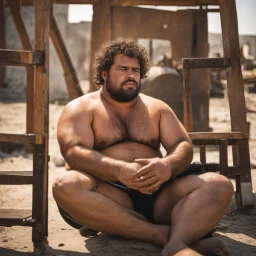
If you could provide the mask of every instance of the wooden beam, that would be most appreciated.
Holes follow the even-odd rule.
[[[20,66],[39,65],[41,65],[43,62],[43,56],[42,52],[36,51],[30,51],[10,50],[6,50],[0,49],[0,65]]]
[[[0,0],[0,49],[4,49],[5,47],[5,23],[4,6],[4,0]],[[0,65],[0,88],[4,86],[5,74],[5,66]]]
[[[3,185],[19,185],[32,184],[33,182],[33,172],[31,171],[0,171],[0,184]]]
[[[173,6],[192,6],[211,5],[218,5],[218,0],[112,0],[112,5],[126,6],[141,5],[154,5]]]
[[[59,29],[56,21],[53,15],[51,22],[51,29],[50,36],[57,53],[61,62],[64,72],[64,76],[68,90],[70,98],[73,99],[77,98],[83,95],[83,93],[80,86],[79,81],[74,68],[71,60],[65,45]]]
[[[183,68],[188,69],[192,69],[209,68],[226,68],[230,66],[230,58],[183,58],[182,60]]]
[[[33,192],[32,213],[33,219],[36,219],[37,224],[32,233],[32,239],[35,246],[38,245],[38,250],[40,250],[40,244],[45,246],[46,237],[48,233],[48,164],[49,158],[48,154],[49,134],[49,47],[50,27],[53,5],[51,0],[35,0],[34,6],[35,10],[35,50],[44,53],[45,60],[42,66],[35,66],[35,106],[34,119],[35,123],[34,127],[35,133],[43,134],[45,138],[43,145],[36,146],[33,156]]]
[[[0,141],[5,142],[20,142],[32,144],[39,144],[37,145],[43,144],[43,135],[39,134],[8,134],[0,133]]]
[[[102,0],[53,0],[53,3],[60,4],[94,4]],[[24,5],[32,5],[34,4],[34,0],[21,0],[21,4]]]
[[[207,139],[211,140],[230,139],[237,140],[242,139],[240,140],[247,139],[245,135],[243,133],[239,132],[226,132],[222,133],[214,132],[196,132],[194,133],[189,133],[189,136],[191,140],[207,140]]]
[[[174,6],[192,6],[213,5],[218,5],[218,0],[113,0],[111,1],[112,5],[126,6],[141,5],[155,5]],[[53,0],[54,3],[59,4],[92,4],[92,5],[104,0]],[[32,5],[34,2],[34,0],[21,0],[22,5]]]

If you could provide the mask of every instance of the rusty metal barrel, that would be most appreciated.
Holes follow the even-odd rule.
[[[146,79],[142,80],[141,92],[147,95],[161,100],[171,107],[174,112],[180,121],[183,122],[183,87],[182,78],[180,74],[173,68],[157,66],[152,66],[149,71],[149,75]]]

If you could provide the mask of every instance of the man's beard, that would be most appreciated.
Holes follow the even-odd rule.
[[[136,98],[140,91],[141,87],[141,82],[139,82],[139,84],[134,80],[133,79],[129,79],[123,82],[120,86],[120,88],[113,88],[112,84],[108,75],[106,82],[106,89],[111,97],[113,99],[119,102],[129,102]],[[132,82],[136,84],[136,89],[130,90],[129,88],[125,89],[123,85],[124,85],[129,82]]]

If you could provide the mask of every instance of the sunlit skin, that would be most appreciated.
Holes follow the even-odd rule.
[[[172,177],[176,177],[187,169],[192,160],[193,154],[192,145],[187,133],[169,106],[161,101],[140,93],[137,95],[140,84],[140,67],[138,59],[129,57],[122,54],[117,54],[109,71],[103,70],[101,74],[104,81],[101,90],[86,95],[70,102],[64,109],[58,124],[58,139],[62,155],[66,161],[68,171],[53,182],[53,194],[57,204],[83,226],[109,234],[117,235],[130,239],[142,240],[162,246],[161,256],[177,254],[182,255],[197,255],[219,251],[216,255],[228,255],[227,249],[222,242],[214,238],[199,240],[206,234],[213,229],[225,213],[233,193],[233,187],[230,181],[224,176],[214,173],[207,173],[199,175],[190,175],[176,180],[165,187],[155,199],[153,207],[153,223],[147,220],[145,216],[135,210],[133,202],[128,194],[109,184],[108,181],[119,181],[129,188],[139,191],[143,194],[150,194],[158,190],[160,186]],[[167,153],[163,158],[159,149],[161,143]],[[113,98],[113,91],[118,99],[121,95],[122,101]]]

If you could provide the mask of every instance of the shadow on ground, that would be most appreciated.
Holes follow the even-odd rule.
[[[46,252],[42,255],[47,256],[77,256],[92,255],[89,253],[84,253],[72,251],[64,250],[57,250],[52,248],[48,246],[47,245]],[[35,256],[34,253],[22,252],[16,250],[10,249],[0,248],[0,255],[3,256]]]
[[[144,242],[137,241],[133,240],[128,240],[115,236],[111,236],[103,234],[93,237],[91,237],[85,240],[85,245],[89,252],[90,250],[90,255],[97,256],[132,256],[130,255],[137,256],[159,256],[160,254],[161,248],[158,246]]]

